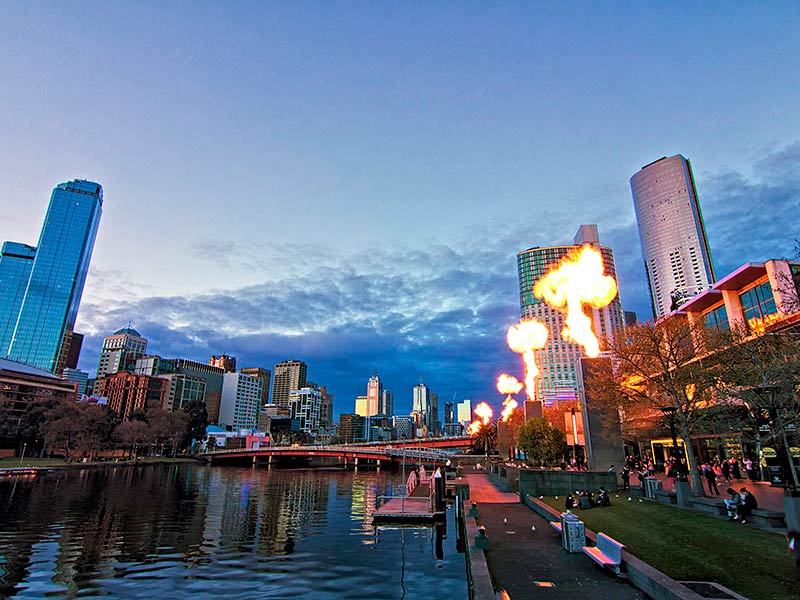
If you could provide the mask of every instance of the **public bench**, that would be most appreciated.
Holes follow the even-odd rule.
[[[621,550],[626,547],[603,533],[597,533],[597,540],[595,547],[584,546],[581,550],[601,566],[611,568],[617,575],[621,575]]]
[[[775,528],[786,528],[785,514],[782,512],[773,511],[765,509],[756,508],[752,512],[747,521],[764,526]]]
[[[563,532],[562,531],[562,526],[560,522],[558,521],[552,521],[548,524],[559,533]]]
[[[692,509],[697,511],[716,516],[727,516],[727,509],[722,501],[714,498],[709,498],[697,497],[689,500]]]

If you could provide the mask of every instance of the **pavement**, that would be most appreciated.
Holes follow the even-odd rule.
[[[625,580],[617,578],[609,571],[604,571],[584,554],[569,554],[561,548],[559,534],[549,527],[548,522],[519,501],[518,494],[500,492],[484,474],[468,474],[464,478],[470,486],[470,500],[477,503],[479,512],[478,522],[485,527],[490,541],[490,550],[484,553],[495,590],[505,590],[511,600],[522,600],[533,597],[545,599],[590,598],[594,600],[613,600],[644,599],[648,597]]]
[[[751,481],[747,479],[735,479],[730,482],[721,480],[716,483],[720,493],[719,499],[728,497],[725,491],[729,486],[738,492],[742,487],[746,487],[757,499],[759,508],[769,510],[780,512],[784,512],[783,501],[783,488],[779,487],[773,487],[767,482],[755,481]],[[664,490],[671,491],[674,489],[669,480],[664,473],[656,473],[656,476],[662,483]],[[718,497],[709,493],[707,482],[703,478],[702,482],[706,495],[710,497]],[[633,478],[632,483],[638,485],[638,479]]]

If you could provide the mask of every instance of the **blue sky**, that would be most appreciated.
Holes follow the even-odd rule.
[[[793,254],[800,185],[800,7],[795,3],[577,3],[393,2],[225,3],[18,2],[0,4],[0,170],[3,180],[0,238],[35,244],[52,186],[79,176],[103,183],[107,198],[77,327],[88,334],[80,366],[93,371],[103,335],[133,321],[157,354],[206,360],[211,353],[234,353],[242,365],[270,367],[286,357],[306,360],[311,378],[334,392],[336,412],[349,412],[375,366],[405,412],[420,373],[441,399],[484,399],[499,405],[493,379],[501,371],[521,374],[520,358],[505,348],[504,330],[518,318],[515,252],[533,246],[569,242],[581,223],[598,223],[602,242],[615,250],[623,305],[647,318],[650,309],[627,179],[645,163],[679,152],[692,159],[717,273],[722,275],[744,262]]]

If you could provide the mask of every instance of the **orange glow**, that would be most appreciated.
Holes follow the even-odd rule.
[[[504,407],[503,411],[501,413],[501,421],[506,423],[513,413],[514,410],[519,406],[517,402],[514,398],[509,395],[503,403]]]
[[[512,351],[522,355],[525,366],[525,387],[528,398],[534,401],[535,389],[535,379],[539,373],[535,360],[534,350],[543,348],[547,340],[548,331],[544,324],[536,319],[524,320],[508,329],[507,336],[507,344]],[[500,384],[498,379],[498,390]]]
[[[469,435],[475,435],[480,430],[481,426],[489,423],[493,415],[493,410],[487,403],[481,402],[474,408],[473,412],[477,418],[468,426],[467,430]]]
[[[553,269],[534,286],[534,294],[548,304],[566,315],[565,326],[562,332],[563,339],[576,342],[583,347],[587,356],[596,358],[599,354],[599,343],[591,327],[591,319],[583,313],[584,304],[594,308],[601,308],[608,305],[617,294],[617,284],[613,277],[605,275],[601,253],[590,245],[584,245],[580,250],[571,253],[562,259],[557,268]]]
[[[517,394],[525,386],[513,376],[503,373],[498,377],[496,385],[498,391],[502,394]]]

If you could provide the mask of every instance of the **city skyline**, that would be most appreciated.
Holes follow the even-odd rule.
[[[505,347],[504,330],[518,318],[515,254],[528,247],[558,245],[582,223],[597,223],[616,259],[623,308],[648,318],[649,301],[628,178],[645,164],[678,153],[691,158],[715,266],[723,274],[746,262],[794,254],[794,235],[785,226],[798,207],[797,81],[797,6],[778,2],[768,11],[753,7],[694,7],[688,24],[685,7],[638,6],[624,12],[598,7],[581,11],[510,7],[354,7],[326,18],[304,7],[258,7],[244,18],[212,6],[127,9],[92,4],[93,36],[72,36],[85,14],[67,7],[4,6],[0,32],[0,64],[12,82],[0,124],[8,140],[0,162],[7,187],[0,237],[34,245],[51,186],[79,176],[102,182],[108,199],[76,328],[86,334],[79,366],[91,372],[97,364],[103,337],[130,322],[150,340],[152,353],[202,361],[222,351],[236,356],[241,366],[271,366],[288,357],[300,357],[338,399],[337,412],[363,391],[363,379],[375,366],[395,396],[396,414],[408,413],[418,372],[442,397],[499,403],[493,380],[500,371],[519,372],[519,358]],[[65,84],[60,103],[48,102],[45,90],[65,72],[80,73],[80,83]],[[140,40],[124,35],[129,22],[143,18],[158,25]],[[62,135],[68,123],[82,136]]]

